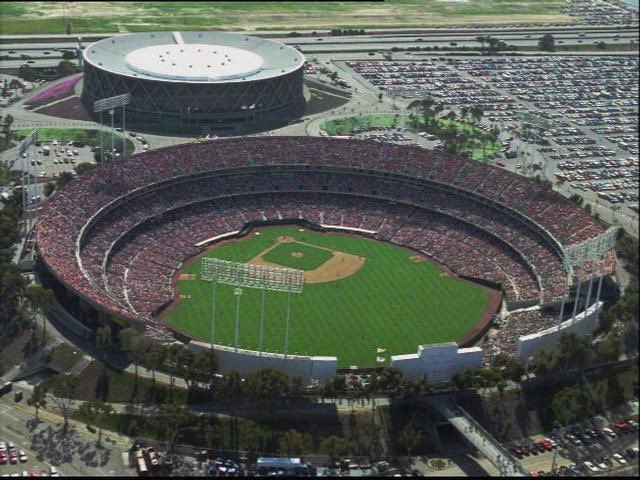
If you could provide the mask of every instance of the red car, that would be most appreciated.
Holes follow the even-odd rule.
[[[9,456],[9,460],[11,464],[16,464],[18,461],[18,456],[16,451],[15,450],[11,450],[8,452]]]
[[[612,424],[612,426],[623,432],[629,432],[633,430],[632,426],[629,423],[622,421],[620,422],[616,422]]]
[[[4,451],[0,451],[0,464],[6,464],[7,462],[7,457],[5,452]]]

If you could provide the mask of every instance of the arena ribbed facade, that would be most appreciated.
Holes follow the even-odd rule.
[[[127,121],[169,123],[183,125],[214,125],[220,122],[248,121],[273,116],[286,116],[304,104],[303,85],[304,56],[296,49],[272,40],[236,34],[213,32],[155,32],[122,35],[102,40],[86,46],[83,54],[84,74],[82,101],[90,112],[95,101],[127,93],[131,95],[131,102],[126,108]]]

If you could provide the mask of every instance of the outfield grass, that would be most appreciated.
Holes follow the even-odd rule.
[[[210,251],[205,256],[244,262],[248,261],[272,245],[280,235],[287,235],[306,243],[366,257],[366,263],[356,274],[338,281],[305,285],[302,294],[291,296],[290,354],[338,356],[339,365],[374,365],[377,347],[386,348],[385,358],[398,354],[415,353],[419,344],[454,341],[462,337],[480,318],[488,305],[489,295],[487,290],[471,284],[441,276],[442,270],[431,262],[413,263],[409,259],[414,253],[388,244],[363,238],[306,231],[300,233],[295,226],[263,229],[259,235],[251,234],[246,238]],[[192,296],[179,302],[176,309],[168,313],[164,319],[169,325],[206,341],[210,340],[211,302],[211,286],[204,281],[179,281],[179,294]],[[285,327],[286,293],[266,292],[265,350],[283,353]],[[241,348],[258,349],[259,335],[261,291],[245,288],[241,298],[241,316],[239,328],[239,343]],[[234,342],[236,300],[232,286],[217,285],[216,343],[232,346]],[[185,268],[185,273],[200,273],[200,259]]]
[[[279,245],[262,256],[264,260],[286,267],[307,271],[316,269],[329,260],[334,255],[329,251],[297,243],[285,243]],[[303,257],[293,257],[297,253],[302,253]]]

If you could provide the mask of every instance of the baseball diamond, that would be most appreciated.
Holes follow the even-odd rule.
[[[451,277],[441,277],[442,268],[429,261],[417,263],[410,261],[414,252],[386,243],[352,235],[315,232],[291,226],[265,228],[252,232],[242,239],[212,249],[190,261],[178,276],[199,273],[201,259],[211,257],[242,262],[254,261],[258,258],[268,258],[273,265],[302,268],[307,274],[316,269],[324,269],[324,281],[307,281],[301,294],[292,297],[289,352],[302,354],[336,356],[340,365],[374,366],[377,348],[384,348],[389,355],[407,353],[415,349],[417,337],[427,344],[459,340],[477,323],[490,306],[490,289]],[[177,279],[178,293],[177,305],[162,318],[172,328],[205,341],[210,341],[212,303],[209,282]],[[285,300],[287,293],[270,291],[266,293],[265,348],[269,351],[282,353],[284,340]],[[261,289],[244,288],[243,292],[240,325],[240,347],[253,350],[258,350]],[[234,286],[217,285],[215,344],[233,345],[235,310]],[[358,268],[345,267],[351,258],[363,259]],[[305,252],[303,257],[291,257],[296,251]]]

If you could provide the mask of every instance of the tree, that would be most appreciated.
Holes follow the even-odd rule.
[[[65,60],[72,60],[76,58],[76,54],[74,51],[70,50],[65,50],[62,55],[62,58]]]
[[[540,49],[546,51],[553,52],[555,48],[555,39],[553,35],[548,33],[544,35],[539,39],[538,45]]]
[[[597,48],[603,50],[607,49],[607,45],[604,41],[600,41],[596,43]]]
[[[321,442],[320,447],[320,451],[325,454],[329,456],[332,463],[336,461],[340,457],[347,455],[349,452],[349,443],[346,439],[342,438],[333,435],[326,438]]]
[[[280,440],[279,447],[280,452],[285,454],[290,457],[293,456],[301,455],[307,451],[309,447],[309,440],[308,435],[301,434],[293,429],[286,431]]]
[[[551,371],[555,368],[555,364],[553,354],[547,350],[539,350],[534,356],[531,362],[530,369],[537,375],[542,375],[547,373]]]
[[[47,289],[37,285],[30,285],[27,289],[26,295],[31,307],[42,315],[43,322],[43,335],[42,339],[44,343],[46,335],[46,314],[55,304],[55,296],[52,290]]]
[[[46,390],[40,385],[36,385],[34,388],[30,397],[27,401],[28,405],[34,407],[36,412],[35,417],[36,421],[40,420],[39,419],[39,409],[45,407],[47,402],[46,397]]]
[[[8,145],[11,140],[12,134],[11,130],[11,126],[14,122],[14,118],[11,114],[7,114],[4,116],[4,120],[2,124],[2,129],[4,142]]]
[[[76,68],[74,64],[71,62],[67,60],[64,60],[60,61],[57,67],[57,74],[61,76],[67,76],[72,74],[76,72]]]
[[[573,386],[565,388],[554,395],[551,403],[555,419],[564,425],[568,425],[592,416],[595,413],[591,401],[586,393],[579,386]]]
[[[195,415],[188,409],[184,407],[170,404],[165,404],[160,406],[157,413],[152,417],[152,421],[158,433],[164,438],[169,439],[168,446],[168,452],[171,453],[175,444],[176,439],[179,432],[184,429],[190,427],[195,423],[196,419]]]
[[[402,371],[394,367],[383,367],[376,378],[376,384],[380,390],[387,392],[393,397],[400,394],[400,387],[402,383],[403,375]]]
[[[72,31],[71,26],[71,21],[69,20],[67,20],[66,25],[66,33],[67,35],[71,35]]]
[[[83,163],[79,163],[76,167],[76,171],[79,176],[84,174],[87,172],[92,170],[98,166],[92,163],[84,162]]]
[[[268,369],[264,369],[259,371],[251,373],[245,377],[245,381],[243,390],[248,398],[258,404],[262,404],[271,405],[276,399],[281,398],[287,395],[289,390],[289,380],[286,374],[276,370]]]
[[[608,361],[614,361],[618,360],[620,356],[623,351],[623,343],[621,338],[617,336],[610,336],[603,340],[598,344],[597,351],[599,355],[603,360]]]
[[[65,171],[61,172],[56,181],[56,188],[59,190],[72,180],[73,180],[73,176],[69,173]]]
[[[98,439],[97,444],[101,446],[102,430],[101,426],[102,424],[102,419],[106,416],[110,415],[114,410],[110,404],[98,399],[92,399],[81,404],[78,410],[84,416],[88,419],[94,421],[98,429]],[[88,426],[92,422],[87,422]]]
[[[55,184],[51,182],[48,182],[44,184],[43,189],[43,193],[45,197],[49,198],[55,189]]]
[[[37,73],[33,68],[26,64],[24,64],[19,67],[18,74],[19,77],[27,81],[32,81],[36,79],[38,75],[37,74]]]
[[[593,355],[589,337],[580,337],[572,333],[562,333],[559,340],[558,347],[556,351],[556,359],[560,368],[581,367],[588,363],[591,359]]]
[[[480,43],[481,45],[481,51],[484,50],[484,46],[487,40],[487,36],[485,35],[479,35],[477,36],[476,37],[476,41]]]
[[[106,358],[111,348],[112,340],[111,336],[112,336],[111,328],[108,326],[102,326],[97,328],[95,336],[95,342],[96,346],[103,356]]]
[[[421,431],[417,429],[413,426],[413,422],[407,422],[400,433],[399,439],[401,443],[407,451],[407,457],[411,457],[412,452],[422,443],[423,439]]]
[[[51,377],[40,384],[43,389],[51,400],[61,411],[64,421],[64,433],[68,428],[68,416],[72,405],[73,399],[76,395],[77,390],[79,386],[79,379],[75,376],[67,374],[60,374]]]
[[[128,327],[119,331],[118,336],[118,345],[121,350],[127,353],[130,360],[134,365],[134,385],[131,397],[132,401],[137,401],[138,389],[138,367],[142,360],[147,346],[144,339],[140,337],[139,332],[132,327]]]

